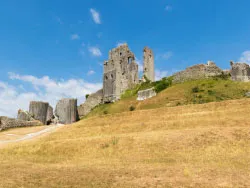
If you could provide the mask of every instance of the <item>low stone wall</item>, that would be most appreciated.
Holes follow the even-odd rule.
[[[58,118],[59,123],[66,124],[70,124],[75,122],[79,119],[77,109],[77,99],[62,99],[57,103],[56,107],[55,114]]]
[[[173,81],[173,83],[179,83],[190,80],[194,80],[201,79],[213,76],[221,75],[223,71],[218,67],[217,67],[215,63],[209,60],[207,64],[200,64],[189,67],[185,70],[177,73],[172,76],[174,76]]]
[[[43,124],[39,121],[25,121],[12,118],[9,118],[4,116],[0,116],[0,131],[5,130],[11,128],[21,127],[38,126]]]
[[[103,90],[101,90],[103,89],[99,90],[95,93],[90,95],[83,104],[82,104],[78,107],[78,111],[79,117],[82,117],[88,114],[93,108],[97,106],[103,102]]]
[[[234,81],[241,81],[246,82],[250,81],[250,68],[248,64],[244,63],[238,63],[240,62],[235,63],[232,61],[230,62],[231,68],[230,72],[231,76],[231,79]]]
[[[141,100],[139,101],[144,100],[145,100],[152,97],[156,96],[156,92],[155,92],[154,88],[151,88],[149,89],[138,91],[138,95],[137,100]]]

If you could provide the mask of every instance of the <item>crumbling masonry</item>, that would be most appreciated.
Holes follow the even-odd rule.
[[[143,73],[145,77],[149,80],[153,82],[155,81],[155,77],[154,64],[154,58],[153,51],[147,47],[145,47],[143,51],[143,57],[144,61],[143,68]]]
[[[103,86],[103,101],[104,103],[113,102],[120,99],[122,93],[126,90],[131,88],[137,84],[138,84],[139,80],[138,75],[138,65],[135,61],[135,57],[133,53],[129,49],[127,44],[123,44],[123,45],[113,49],[109,52],[109,60],[104,62]]]

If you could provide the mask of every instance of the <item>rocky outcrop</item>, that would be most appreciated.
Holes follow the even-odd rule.
[[[230,62],[231,68],[230,72],[231,76],[231,79],[234,81],[241,81],[246,82],[250,81],[250,68],[248,64],[244,63],[238,63],[240,62],[235,63],[232,61]]]
[[[95,107],[102,103],[103,99],[103,91],[102,89],[93,94],[89,95],[85,102],[78,107],[78,111],[79,117],[82,117],[86,115]]]
[[[57,103],[55,111],[55,116],[59,117],[58,118],[59,123],[66,124],[70,124],[75,122],[79,119],[77,109],[77,99],[62,99]]]
[[[141,100],[139,101],[144,100],[145,100],[152,97],[156,96],[156,92],[155,92],[154,88],[151,88],[149,89],[138,91],[138,95],[137,100]]]
[[[2,116],[0,118],[0,131],[5,130],[10,128],[23,127],[36,126],[41,125],[43,124],[39,121],[27,121],[15,119]]]
[[[173,83],[179,83],[190,80],[194,80],[206,78],[213,76],[217,76],[222,74],[223,71],[218,67],[217,67],[215,63],[209,60],[207,64],[200,64],[189,67],[185,70],[177,73],[173,75]]]
[[[30,104],[29,108],[29,112],[34,119],[37,120],[41,121],[45,126],[47,124],[46,119],[47,121],[47,112],[49,105],[47,102],[35,101],[31,101]]]

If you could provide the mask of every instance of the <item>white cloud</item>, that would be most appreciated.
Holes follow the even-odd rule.
[[[172,10],[172,6],[168,5],[166,6],[165,7],[165,11],[171,11]]]
[[[239,60],[241,62],[250,63],[250,51],[244,51],[241,55],[241,56]]]
[[[99,48],[97,47],[89,47],[88,49],[90,53],[94,56],[102,56],[102,54]]]
[[[161,58],[165,60],[167,60],[172,57],[173,53],[170,51],[168,52],[166,52],[160,55]]]
[[[71,40],[76,40],[80,39],[79,35],[77,34],[72,34],[71,36]]]
[[[156,69],[155,72],[155,78],[156,82],[158,80],[160,80],[164,77],[168,76],[168,71],[162,71],[158,69]]]
[[[87,74],[87,75],[91,75],[95,74],[95,71],[91,70],[89,70]]]
[[[90,11],[91,14],[93,19],[96,24],[101,24],[101,21],[99,12],[98,12],[94,9],[91,8]]]
[[[102,87],[102,83],[90,83],[85,81],[81,79],[73,79],[56,81],[47,76],[39,78],[31,75],[20,75],[13,73],[9,73],[9,78],[12,80],[17,80],[27,85],[27,83],[32,85],[33,88],[38,88],[35,92],[31,90],[27,92],[28,88],[20,89],[19,86],[16,87],[7,83],[0,82],[0,116],[5,116],[16,117],[18,109],[28,110],[29,102],[33,100],[40,101],[46,101],[50,103],[54,108],[58,100],[62,98],[78,98],[78,105],[85,101],[85,95],[92,93],[98,90]]]
[[[126,41],[118,41],[116,45],[116,47],[118,47],[126,43]]]

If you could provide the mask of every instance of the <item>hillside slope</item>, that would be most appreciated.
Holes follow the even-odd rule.
[[[136,90],[128,90],[125,96],[119,101],[115,103],[101,105],[92,110],[92,112],[86,117],[90,117],[98,115],[119,113],[129,111],[131,106],[135,107],[135,110],[152,109],[162,107],[169,107],[182,105],[193,104],[199,104],[234,99],[246,98],[245,94],[250,90],[250,82],[235,82],[230,80],[226,80],[218,78],[212,78],[208,79],[191,81],[173,85],[157,94],[157,96],[150,99],[143,101],[137,101]]]
[[[250,187],[250,181],[250,134],[248,117],[250,113],[250,99],[242,99],[238,100],[229,100],[221,102],[214,102],[203,104],[188,105],[136,111],[105,115],[87,118],[75,124],[63,127],[57,132],[28,143],[10,145],[6,148],[0,150],[0,174],[1,178],[0,187],[64,187]],[[173,99],[177,96],[167,96]]]

